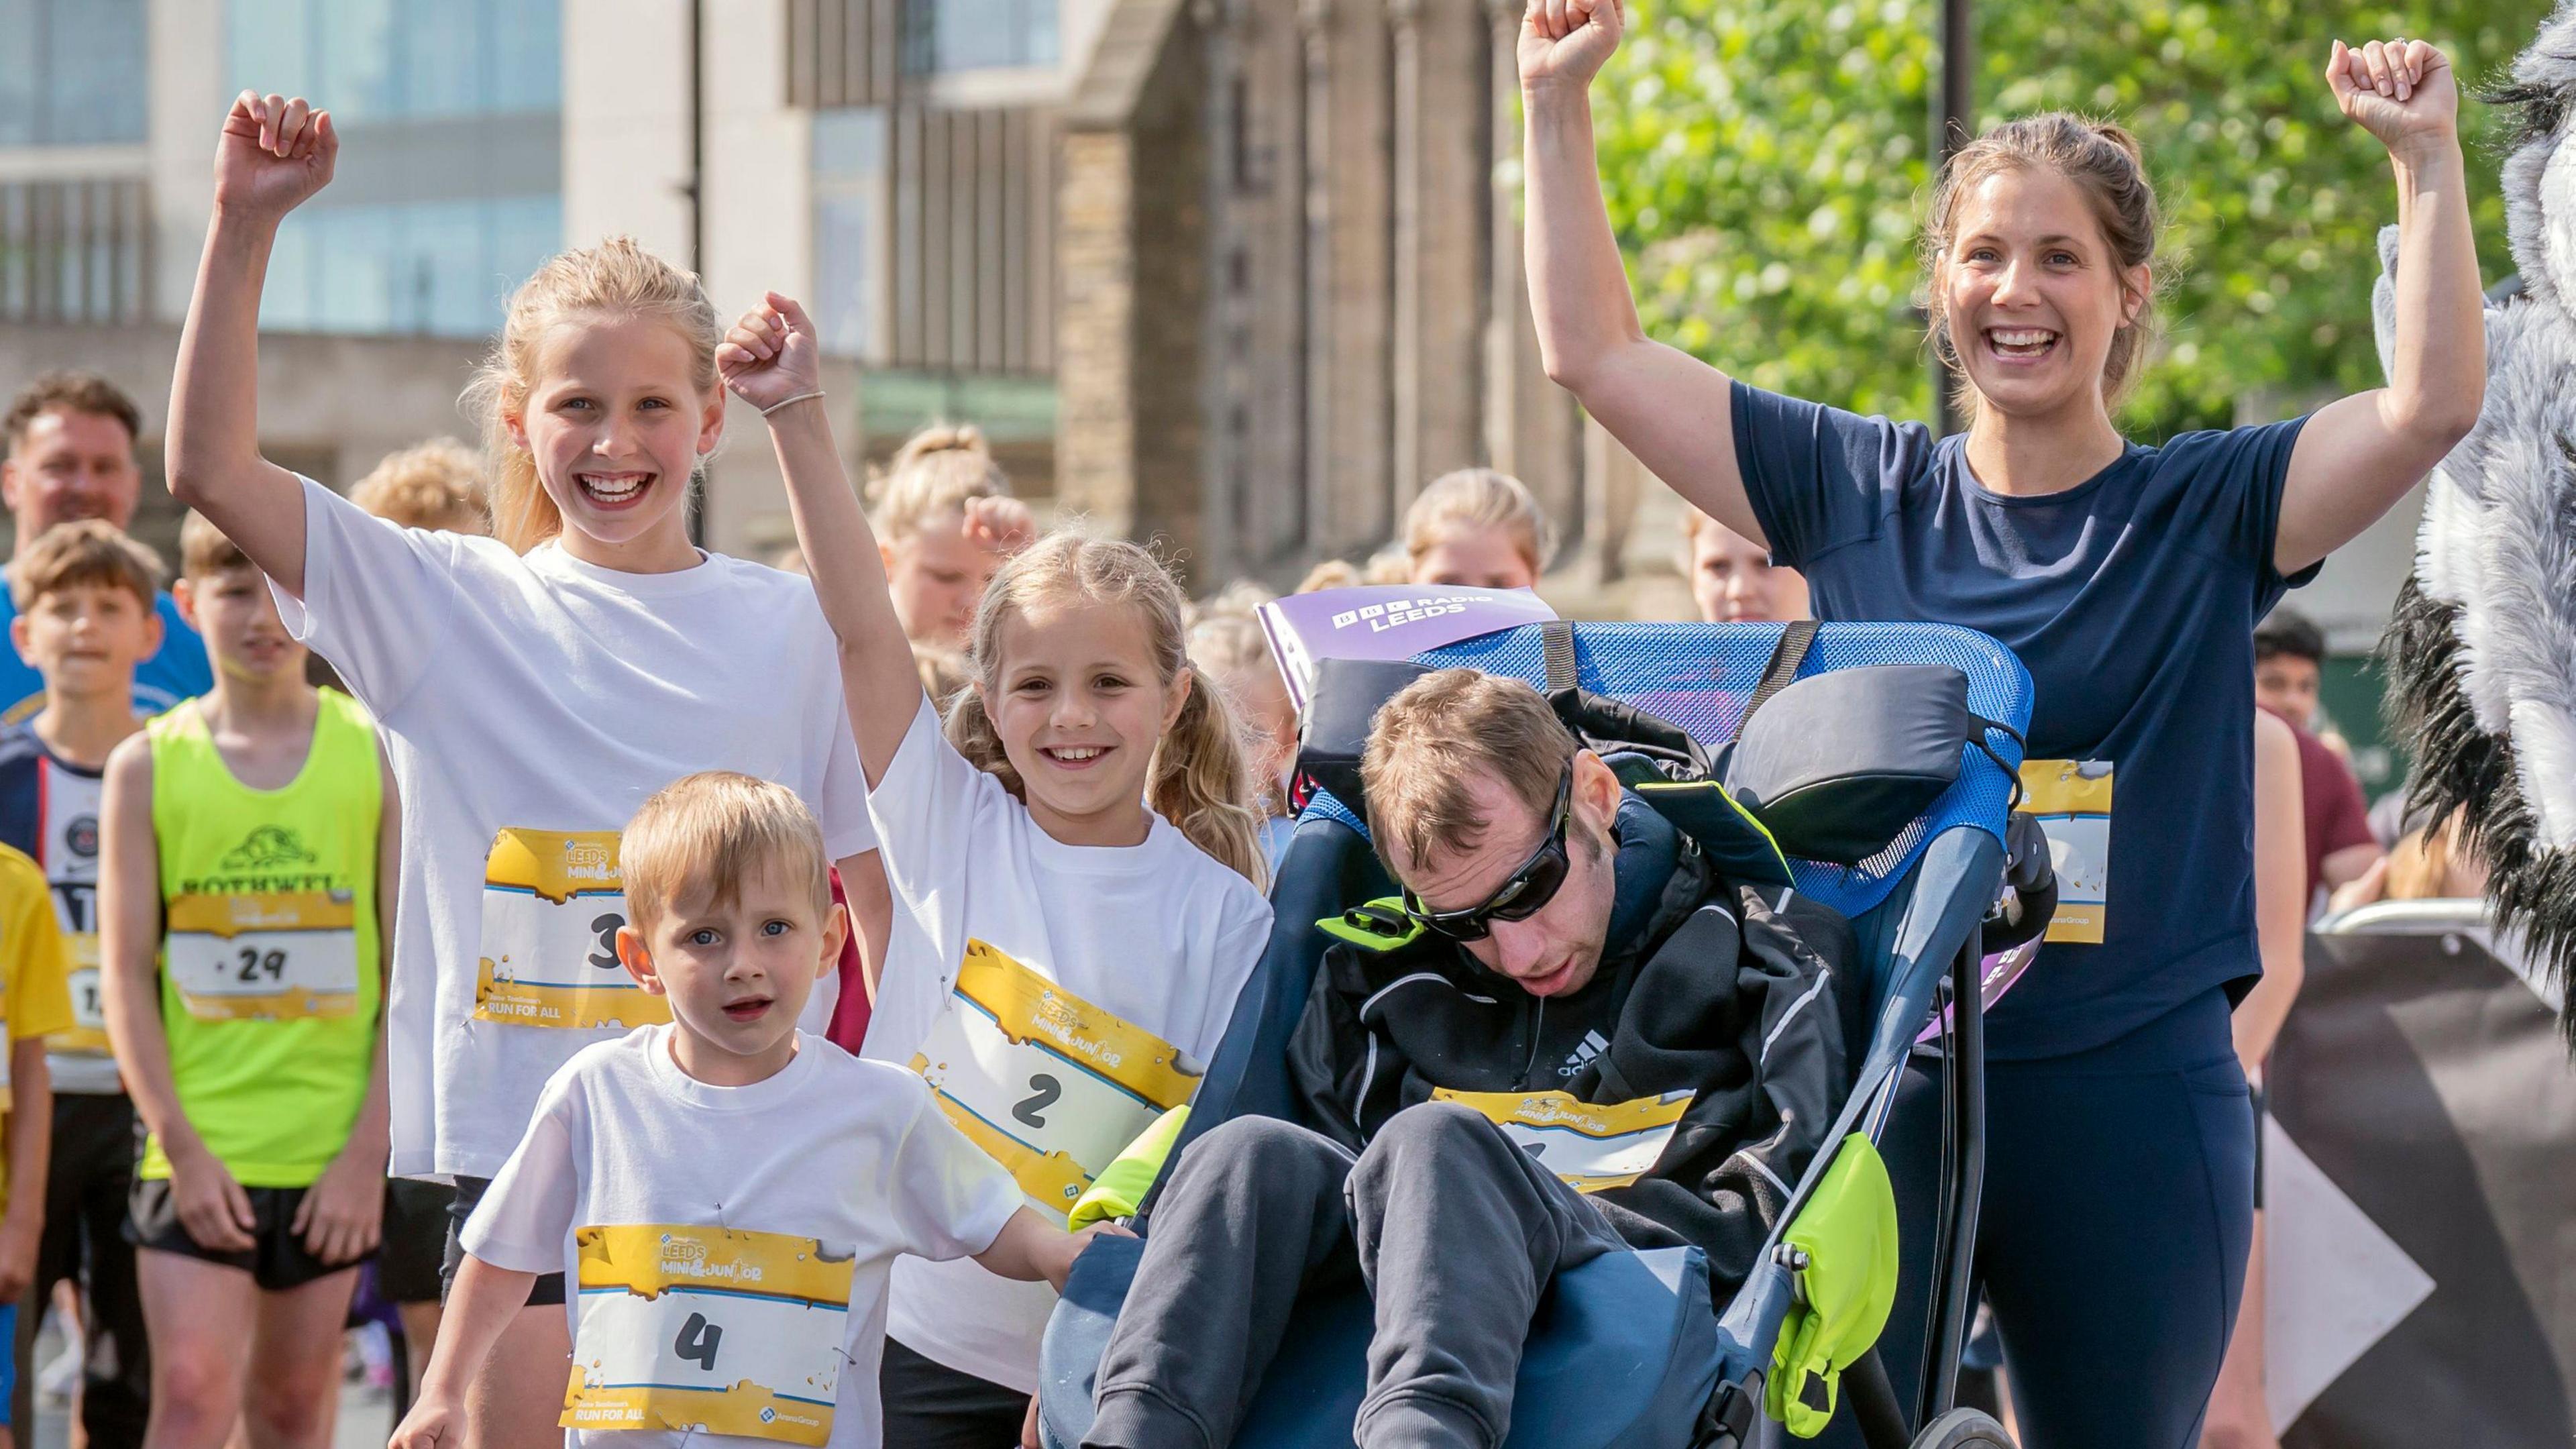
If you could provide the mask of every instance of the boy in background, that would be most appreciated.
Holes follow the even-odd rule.
[[[131,1249],[121,1235],[133,1166],[135,1118],[105,1032],[99,973],[97,906],[102,772],[113,749],[142,728],[136,709],[136,671],[164,642],[165,626],[156,606],[163,566],[158,556],[101,517],[58,523],[19,552],[11,571],[11,641],[44,684],[35,715],[0,732],[0,842],[32,857],[50,888],[67,959],[70,1018],[49,1042],[51,1167],[43,1189],[43,1234],[24,1311],[30,1336],[55,1286],[69,1281],[77,1291],[82,1421],[96,1449],[132,1449],[142,1441],[148,1410],[149,1360]]]
[[[307,650],[287,634],[263,574],[202,516],[183,526],[180,605],[207,642],[217,678],[210,692],[155,719],[112,754],[105,779],[101,913],[104,998],[110,1034],[148,1136],[137,1164],[125,1232],[134,1246],[153,1363],[150,1441],[161,1449],[219,1449],[241,1422],[251,1443],[279,1449],[326,1449],[331,1442],[343,1327],[362,1260],[377,1246],[388,1138],[381,971],[398,841],[390,780],[371,717],[351,698],[306,682]]]

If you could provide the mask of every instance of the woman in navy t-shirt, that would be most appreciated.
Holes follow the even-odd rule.
[[[2037,683],[2027,776],[2069,861],[2061,929],[1989,1025],[1988,1158],[1979,1258],[2031,1444],[2179,1449],[2194,1438],[2239,1297],[2252,1201],[2252,1119],[2229,1035],[2229,1007],[2258,974],[2250,882],[2251,629],[2275,601],[2419,481],[2475,421],[2484,375],[2479,293],[2448,62],[2422,41],[2334,45],[2326,75],[2338,105],[2391,154],[2401,229],[2392,386],[2334,402],[2304,421],[2183,436],[2157,449],[2123,439],[2111,408],[2140,360],[2153,290],[2156,205],[2135,143],[2119,128],[2054,113],[2001,125],[1959,152],[1935,187],[1925,239],[1933,342],[1964,378],[1972,426],[1956,438],[1760,391],[1642,335],[1598,187],[1587,88],[1623,26],[1616,0],[1532,0],[1518,47],[1527,123],[1527,266],[1545,365],[1620,442],[1695,504],[1808,576],[1819,618],[1947,621],[1992,633],[2019,653]],[[1888,1137],[1909,1250],[1927,1242],[1938,1131],[1926,1079],[1915,1074]],[[1921,1312],[1899,1308],[1885,1361],[1909,1398],[1919,1358]],[[1906,1262],[1905,1302],[1925,1301],[1921,1253]]]

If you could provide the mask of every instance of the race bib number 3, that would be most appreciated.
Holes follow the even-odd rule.
[[[1476,1093],[1434,1089],[1433,1100],[1455,1101],[1494,1122],[1519,1148],[1568,1185],[1585,1194],[1626,1186],[1651,1169],[1661,1156],[1694,1095],[1685,1091],[1613,1104],[1588,1104],[1564,1092],[1516,1093]]]
[[[2107,922],[2108,856],[2114,788],[2114,767],[2111,761],[2033,760],[2022,764],[2023,810],[2038,818],[2049,840],[2060,899],[2044,940],[2095,945],[2103,941]]]
[[[579,1430],[699,1431],[820,1447],[830,1437],[843,1357],[855,1254],[805,1237],[718,1228],[618,1224],[577,1230],[579,1305],[573,1369],[559,1424]]]
[[[250,895],[181,894],[170,902],[163,966],[190,1015],[200,1019],[276,1019],[348,1016],[358,1009],[358,980],[355,900],[349,891]]]
[[[950,1009],[941,1014],[911,1065],[930,1083],[943,1110],[966,1135],[1011,1172],[1032,1205],[1062,1220],[1098,1172],[1168,1108],[1188,1102],[1202,1075],[1174,1046],[1081,998],[982,941],[970,941]]]
[[[618,831],[566,833],[509,828],[498,833],[488,859],[482,910],[480,958],[474,1018],[517,1025],[581,1029],[628,1027],[671,1020],[666,1001],[637,987],[616,956],[615,936],[627,920],[618,860]]]

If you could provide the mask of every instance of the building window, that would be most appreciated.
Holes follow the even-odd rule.
[[[908,74],[923,75],[980,69],[1052,66],[1059,60],[1059,0],[903,0],[903,63]]]
[[[498,329],[507,293],[561,246],[560,0],[228,0],[229,64],[236,87],[304,96],[332,112],[344,138],[341,166],[333,186],[290,217],[280,233],[263,304],[262,325],[285,330],[475,336]]]
[[[382,121],[560,111],[561,33],[560,0],[229,0],[226,8],[232,89],[305,96],[328,108],[342,127]]]
[[[144,0],[0,0],[0,147],[141,144],[146,138],[147,57]]]
[[[813,126],[814,318],[828,353],[874,361],[884,356],[880,296],[886,279],[887,113],[881,108],[848,108],[816,111]]]

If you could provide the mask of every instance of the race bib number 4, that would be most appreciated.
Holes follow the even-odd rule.
[[[200,1019],[275,1019],[348,1016],[358,1010],[358,979],[355,899],[348,890],[254,895],[183,894],[170,900],[163,966],[190,1015]]]
[[[1568,1185],[1585,1194],[1628,1185],[1653,1167],[1664,1151],[1694,1094],[1677,1092],[1615,1104],[1588,1104],[1564,1092],[1480,1093],[1435,1089],[1432,1099],[1457,1102],[1494,1122],[1515,1145]]]
[[[667,1002],[638,988],[617,957],[614,937],[627,921],[618,858],[618,831],[566,833],[510,828],[499,831],[487,861],[475,1019],[520,1025],[575,1029],[618,1028],[670,1021]]]
[[[842,1367],[855,1254],[808,1238],[719,1228],[619,1224],[577,1230],[579,1307],[571,1378],[559,1424],[572,1429],[694,1431],[820,1447],[829,1440]]]
[[[1085,1000],[982,941],[969,941],[950,1009],[942,1013],[910,1065],[930,1083],[944,1112],[968,1137],[1011,1172],[1032,1205],[1062,1221],[1097,1173],[1167,1109],[1188,1102],[1202,1075],[1173,1045]]]
[[[2114,767],[2111,761],[2025,760],[2020,772],[2025,798],[2020,808],[2038,818],[2049,840],[2060,901],[2044,938],[2048,942],[2097,944],[2103,941],[2107,920],[2108,857],[2114,789]]]

